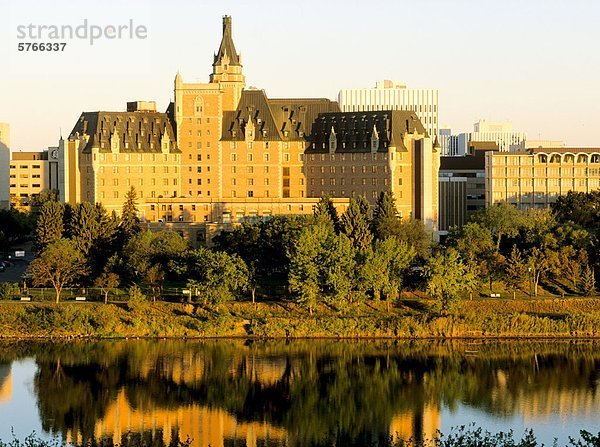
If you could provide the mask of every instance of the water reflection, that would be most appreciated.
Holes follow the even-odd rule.
[[[77,443],[133,445],[143,439],[147,445],[169,445],[189,437],[198,446],[277,446],[382,445],[391,434],[419,439],[431,438],[441,426],[442,410],[468,406],[499,419],[520,415],[532,426],[538,421],[558,416],[576,420],[582,416],[598,414],[600,407],[599,385],[600,345],[592,342],[548,343],[507,343],[371,342],[321,341],[317,342],[157,341],[138,340],[47,344],[5,344],[0,347],[0,400],[11,398],[10,362],[23,357],[34,356],[37,366],[33,386],[43,430]]]

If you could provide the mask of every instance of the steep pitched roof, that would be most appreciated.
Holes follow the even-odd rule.
[[[166,134],[170,142],[169,153],[180,153],[176,143],[176,137],[170,120],[166,113],[150,112],[107,112],[99,111],[97,112],[83,112],[69,135],[69,140],[76,140],[82,138],[87,140],[86,144],[80,149],[85,153],[90,153],[92,148],[97,148],[101,152],[111,152],[111,139],[113,135],[118,135],[121,145],[120,152],[129,152],[134,153],[151,152],[160,153],[162,137]]]
[[[320,112],[340,111],[337,102],[326,99],[269,99],[263,90],[243,90],[236,111],[224,112],[223,117],[222,140],[229,141],[240,141],[245,139],[246,126],[251,119],[255,129],[255,141],[303,141],[308,138],[314,121]]]
[[[213,65],[220,65],[224,57],[229,59],[228,65],[237,66],[241,65],[239,58],[239,55],[236,51],[232,37],[232,21],[230,16],[223,16],[223,34],[220,46],[218,52],[214,56],[214,61]]]
[[[365,111],[355,112],[321,113],[314,122],[310,140],[311,144],[306,152],[327,152],[329,148],[329,140],[333,130],[337,143],[336,152],[370,152],[372,136],[375,132],[379,152],[387,152],[390,146],[395,147],[401,150],[406,150],[403,140],[404,134],[408,133],[428,136],[426,129],[413,111],[389,111]]]

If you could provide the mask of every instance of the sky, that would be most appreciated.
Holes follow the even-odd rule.
[[[454,133],[469,131],[478,119],[512,121],[515,131],[527,131],[529,139],[562,139],[570,146],[600,146],[599,126],[600,116],[600,50],[600,2],[595,0],[492,0],[411,0],[279,1],[127,0],[78,1],[66,0],[0,0],[0,121],[11,124],[11,150],[39,150],[56,144],[60,135],[67,137],[82,111],[123,111],[128,100],[156,100],[159,111],[164,111],[173,96],[173,80],[179,69],[185,82],[207,82],[214,54],[221,40],[222,15],[232,15],[234,44],[242,56],[247,85],[265,89],[269,97],[324,97],[335,99],[340,88],[373,87],[377,79],[390,79],[406,83],[408,87],[439,89],[439,123],[450,126]],[[146,39],[99,39],[92,46],[87,39],[18,39],[17,27],[30,25],[79,26],[85,21],[101,27],[132,24],[147,27]],[[18,42],[67,42],[63,52],[18,52]]]

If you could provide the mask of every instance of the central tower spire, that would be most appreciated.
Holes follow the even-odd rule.
[[[241,55],[236,51],[232,36],[232,20],[231,16],[225,15],[223,18],[223,33],[221,42],[218,51],[214,54],[213,70],[210,79],[210,83],[218,83],[224,92],[223,110],[235,110],[239,101],[241,93],[245,86],[245,77],[242,72]]]

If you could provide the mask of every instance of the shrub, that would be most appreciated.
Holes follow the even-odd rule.
[[[17,298],[20,294],[20,288],[18,283],[4,282],[0,284],[0,298],[5,299],[12,299]]]

